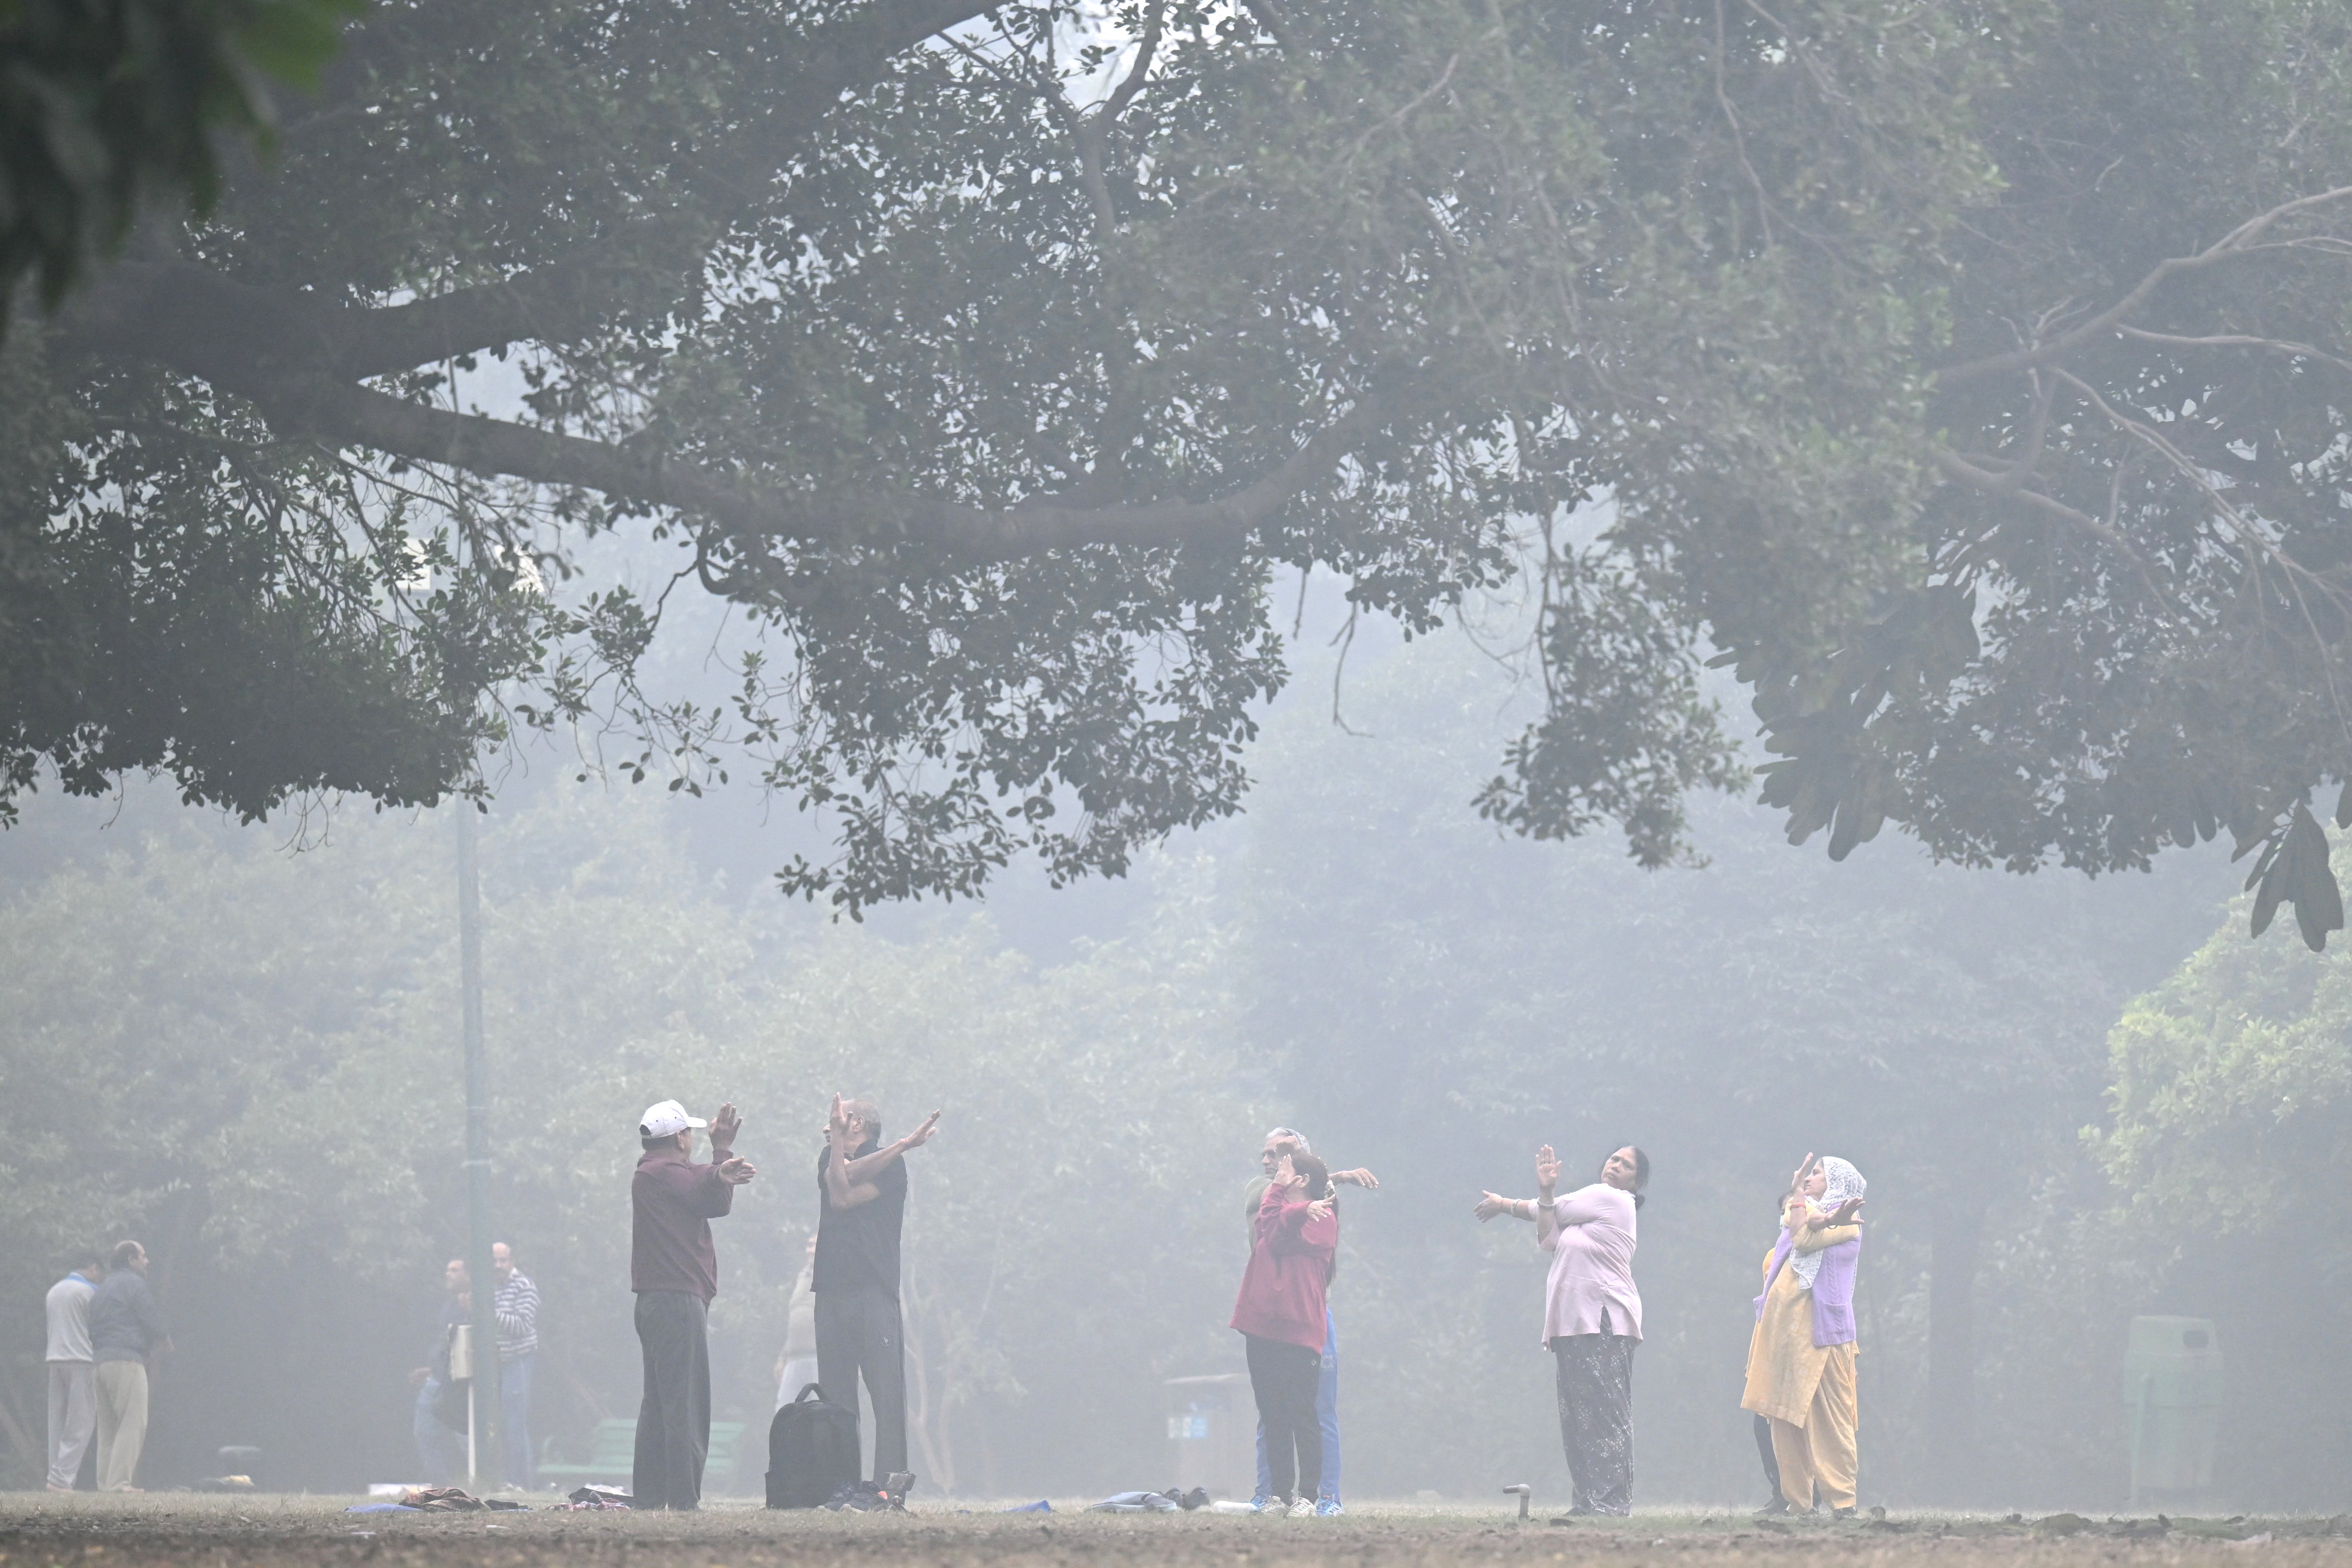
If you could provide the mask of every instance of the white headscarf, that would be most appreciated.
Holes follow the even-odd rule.
[[[1856,1167],[1842,1158],[1825,1155],[1818,1162],[1826,1180],[1823,1194],[1811,1205],[1822,1213],[1832,1212],[1844,1202],[1864,1197],[1867,1184]],[[1821,1267],[1823,1251],[1792,1255],[1790,1264],[1803,1289],[1811,1289]]]

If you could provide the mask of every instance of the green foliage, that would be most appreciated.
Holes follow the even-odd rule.
[[[1288,678],[1269,584],[1285,567],[1341,575],[1354,605],[1426,634],[1489,586],[1532,574],[1548,700],[1476,801],[1511,831],[1561,837],[1614,820],[1645,865],[1685,856],[1684,793],[1744,778],[1694,667],[1719,657],[1749,686],[1768,738],[1767,796],[1840,858],[1893,821],[1965,863],[2119,869],[2220,831],[2273,848],[2273,891],[2323,941],[2337,898],[2292,804],[2347,770],[2341,343],[2352,132],[2336,110],[2352,41],[2345,0],[1798,0],[1772,8],[1722,0],[1383,0],[1363,5],[789,0],[519,6],[400,0],[355,26],[268,169],[239,175],[211,214],[113,271],[50,331],[39,374],[61,408],[53,511],[103,467],[135,539],[247,534],[303,516],[283,558],[339,582],[344,552],[395,561],[377,511],[451,538],[457,604],[488,604],[526,558],[560,581],[606,530],[647,532],[765,639],[719,707],[636,683],[661,602],[589,582],[539,616],[448,615],[353,658],[324,630],[315,686],[373,716],[247,777],[185,767],[192,798],[249,802],[330,779],[390,800],[431,800],[467,778],[457,734],[500,681],[528,723],[628,731],[633,773],[696,790],[741,766],[825,825],[832,848],[782,868],[782,889],[855,914],[882,900],[974,895],[1018,856],[1060,880],[1128,869],[1139,847],[1239,809],[1256,706]],[[76,773],[215,753],[242,716],[216,689],[175,691],[172,732]],[[121,719],[122,693],[92,684],[75,720],[17,735],[24,766]],[[380,755],[334,759],[385,725],[386,690],[424,706]],[[465,405],[485,354],[501,361],[513,418]]]
[[[22,279],[37,273],[43,302],[54,308],[97,257],[119,247],[144,202],[183,195],[199,216],[217,200],[224,174],[218,132],[247,132],[267,148],[278,120],[268,78],[302,89],[313,87],[345,21],[362,13],[366,0],[13,0],[0,10],[0,307],[12,300]]]
[[[2340,1250],[2352,1241],[2340,1220],[2338,1196],[2352,1148],[2352,991],[2339,958],[2305,953],[2275,939],[2249,944],[2224,931],[2204,945],[2167,981],[2126,1010],[2110,1036],[2111,1121],[2090,1143],[2137,1212],[2153,1223],[2191,1203],[2223,1223],[2257,1231],[2283,1227],[2302,1231],[2305,1244]]]

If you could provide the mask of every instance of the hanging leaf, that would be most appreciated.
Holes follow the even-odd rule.
[[[2344,910],[2340,889],[2332,871],[2326,834],[2305,805],[2298,804],[2289,826],[2272,839],[2247,886],[2256,890],[2250,926],[2252,936],[2263,935],[2282,902],[2294,904],[2302,939],[2314,952],[2325,951],[2327,933],[2344,929]]]

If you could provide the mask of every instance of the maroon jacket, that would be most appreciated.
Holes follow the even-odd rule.
[[[1327,1289],[1339,1233],[1338,1212],[1320,1221],[1309,1221],[1307,1201],[1283,1202],[1285,1189],[1269,1185],[1261,1202],[1256,1223],[1256,1239],[1229,1326],[1247,1334],[1303,1346],[1320,1352],[1327,1339]]]
[[[697,1164],[675,1151],[653,1151],[642,1155],[632,1180],[633,1224],[632,1267],[634,1292],[679,1291],[696,1294],[707,1304],[716,1294],[717,1267],[709,1219],[730,1213],[734,1187],[719,1177],[716,1163]]]

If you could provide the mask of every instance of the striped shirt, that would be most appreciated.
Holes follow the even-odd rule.
[[[537,1350],[536,1321],[541,1299],[534,1284],[518,1268],[511,1271],[495,1291],[494,1303],[500,1363],[510,1362]]]

